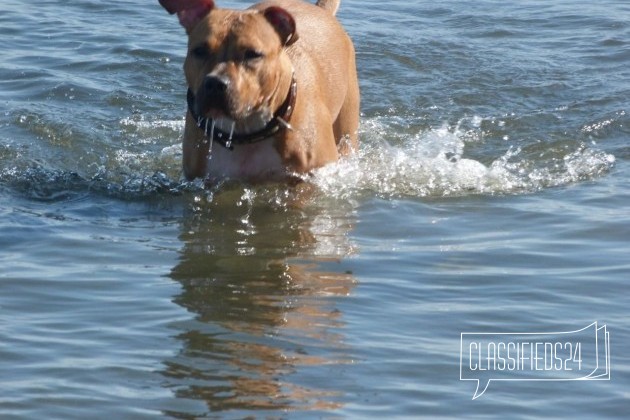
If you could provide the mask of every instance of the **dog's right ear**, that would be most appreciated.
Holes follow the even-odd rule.
[[[159,3],[171,14],[177,13],[180,23],[184,27],[188,33],[214,8],[214,0],[159,0]]]

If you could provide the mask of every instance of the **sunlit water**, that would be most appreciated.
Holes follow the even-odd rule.
[[[186,38],[175,20],[153,2],[27,2],[7,0],[0,11],[0,105],[0,418],[276,417],[512,417],[624,417],[630,403],[628,294],[630,215],[629,165],[630,111],[630,5],[614,1],[591,2],[373,2],[343,1],[339,16],[355,41],[362,92],[361,149],[355,156],[321,169],[297,189],[282,185],[250,186],[229,182],[211,187],[182,181],[180,165],[185,93],[181,68]],[[608,326],[611,348],[611,381],[492,383],[482,397],[472,401],[475,383],[460,380],[460,333],[465,332],[529,332],[577,330],[597,321]],[[243,8],[248,2],[218,2]]]

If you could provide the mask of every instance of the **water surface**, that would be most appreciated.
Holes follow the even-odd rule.
[[[476,416],[622,418],[630,405],[628,293],[630,218],[630,148],[630,5],[616,1],[434,2],[343,1],[339,17],[355,41],[362,92],[361,151],[354,157],[318,171],[308,185],[297,189],[281,185],[253,186],[231,183],[207,189],[182,180],[180,165],[186,87],[181,70],[186,41],[182,28],[154,2],[29,2],[6,0],[0,14],[0,34],[3,40],[0,79],[0,416],[10,418],[81,418],[346,417],[351,418]],[[460,380],[460,333],[465,332],[528,332],[577,330],[597,321],[610,331],[611,381],[492,383],[484,395],[473,401],[474,383]],[[249,2],[225,1],[219,5],[244,8]]]

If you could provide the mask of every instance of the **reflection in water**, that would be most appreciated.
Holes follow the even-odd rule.
[[[182,284],[182,292],[174,301],[195,315],[195,319],[178,325],[183,348],[179,355],[166,363],[165,376],[178,397],[184,399],[203,400],[210,411],[268,409],[278,410],[297,409],[334,409],[341,405],[341,390],[331,389],[324,372],[352,362],[351,352],[344,343],[342,314],[336,307],[337,298],[349,295],[356,281],[350,273],[324,270],[354,252],[348,234],[352,227],[352,209],[346,204],[316,205],[312,195],[283,188],[249,189],[235,186],[208,199],[196,197],[193,211],[185,219],[181,235],[184,245],[179,264],[172,269],[171,277]]]

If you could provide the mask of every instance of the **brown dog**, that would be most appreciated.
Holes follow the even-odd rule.
[[[303,174],[331,162],[357,148],[357,134],[359,119],[359,92],[353,44],[334,16],[341,0],[319,0],[316,5],[297,0],[264,1],[244,11],[215,8],[213,0],[159,0],[161,5],[171,13],[177,14],[189,37],[188,52],[184,66],[188,88],[188,110],[183,141],[183,166],[185,175],[189,180],[199,177],[208,179],[235,178],[249,180],[284,180],[295,174]]]

